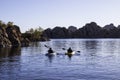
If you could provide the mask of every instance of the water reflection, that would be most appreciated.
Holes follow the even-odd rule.
[[[104,41],[103,44],[102,48],[104,51],[105,52],[110,54],[114,54],[117,49],[117,48],[118,45],[116,41]],[[118,48],[118,50],[119,50],[119,49]]]
[[[0,58],[13,57],[14,56],[21,55],[21,47],[13,47],[11,48],[0,48]]]
[[[50,42],[52,44],[50,46],[58,53],[62,53],[62,54],[67,52],[67,50],[70,46],[71,47],[73,51],[79,51],[80,49],[81,44],[80,46],[79,43],[81,41],[75,40],[75,41],[72,39],[61,39],[55,40],[57,39],[53,40]],[[69,57],[70,57],[70,56],[69,55]]]
[[[97,53],[99,49],[100,51],[100,48],[97,48],[101,46],[99,41],[95,40],[91,40],[89,41],[85,41],[85,45],[86,53],[91,56],[95,56]]]
[[[31,46],[34,47],[39,47],[39,42],[35,42],[31,43]]]
[[[101,39],[103,40],[96,40],[76,39],[74,40],[54,40],[47,42],[36,43],[30,46],[31,47],[16,48],[7,48],[9,49],[0,48],[0,60],[7,60],[4,62],[0,62],[0,79],[7,80],[54,80],[75,80],[79,79],[84,80],[102,80],[100,79],[107,80],[119,80],[120,78],[119,74],[120,74],[120,49],[120,40],[107,40]],[[66,48],[66,49],[71,46],[73,47],[71,48],[77,51],[80,50],[80,55],[72,55],[74,56],[65,55],[63,54],[67,51],[65,50],[63,52],[62,48]],[[48,48],[44,47],[44,45],[47,45],[51,47],[57,52],[59,51],[60,53],[60,55],[52,56],[45,56],[46,51],[47,53]],[[18,60],[13,62],[11,60]],[[1,58],[3,57],[9,57],[7,58]],[[22,55],[20,56],[15,56],[17,55]],[[111,54],[112,52],[112,56]]]
[[[20,56],[18,55],[21,55],[21,48],[19,47],[14,47],[10,48],[0,48],[0,72],[2,72],[2,76],[0,73],[0,79],[7,80],[18,80],[19,79],[20,67],[21,69],[20,60]]]
[[[52,63],[53,60],[55,56],[45,56],[47,57],[49,62]]]
[[[97,47],[98,41],[94,40],[96,41],[85,41],[86,50],[87,49],[97,49]]]

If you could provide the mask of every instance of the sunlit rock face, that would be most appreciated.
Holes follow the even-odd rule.
[[[24,46],[29,45],[29,41],[28,40],[23,38],[20,30],[18,26],[14,25],[12,26],[8,26],[6,27],[0,26],[0,47],[13,47]]]
[[[21,41],[21,34],[17,26],[8,26],[6,29],[6,31],[8,35],[8,37],[12,44],[12,46],[20,46],[21,44],[20,39]]]
[[[5,27],[0,26],[0,47],[8,47],[12,46],[11,42],[8,37],[8,33],[7,35]]]

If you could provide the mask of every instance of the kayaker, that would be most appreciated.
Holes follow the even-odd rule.
[[[53,48],[49,48],[48,53],[53,53],[55,52],[51,49]]]
[[[73,51],[70,46],[69,49],[66,51],[69,53],[73,52]]]

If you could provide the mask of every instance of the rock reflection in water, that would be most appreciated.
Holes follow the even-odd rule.
[[[14,56],[21,55],[21,48],[19,47],[14,47],[10,48],[0,48],[0,58],[13,57]]]

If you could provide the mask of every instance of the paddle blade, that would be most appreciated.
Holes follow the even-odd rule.
[[[61,49],[65,50],[67,49],[63,48]]]
[[[47,48],[49,48],[49,46],[45,45],[43,45]]]
[[[80,51],[76,51],[79,52],[80,54]]]

